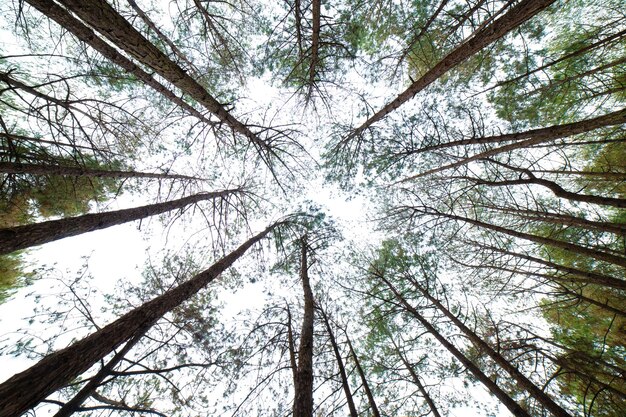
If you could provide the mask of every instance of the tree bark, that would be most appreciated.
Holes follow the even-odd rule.
[[[269,145],[255,134],[245,125],[229,113],[221,103],[216,99],[202,86],[142,35],[108,3],[104,0],[59,0],[62,4],[81,19],[99,32],[111,42],[139,61],[153,70],[202,105],[235,132],[244,136],[260,151],[271,154],[274,152]]]
[[[186,207],[188,205],[211,199],[226,198],[230,195],[242,191],[237,189],[206,193],[202,193],[175,200],[133,208],[101,213],[91,213],[80,216],[47,221],[38,223],[0,229],[0,255],[10,253],[15,251],[92,231],[98,230]]]
[[[373,124],[385,117],[450,70],[467,60],[476,53],[493,42],[504,36],[509,32],[525,22],[550,5],[555,0],[523,0],[494,22],[474,33],[460,45],[452,51],[408,88],[352,132],[347,139],[351,139],[360,135]]]
[[[465,165],[471,162],[487,158],[502,153],[517,149],[521,149],[562,138],[586,132],[597,129],[601,127],[612,126],[626,123],[626,108],[603,116],[574,123],[553,126],[546,128],[530,130],[525,132],[515,133],[455,142],[482,143],[487,143],[516,140],[516,142],[479,153],[450,164],[441,166],[406,178],[397,182],[405,182],[447,170]]]
[[[353,359],[364,389],[366,393],[373,417],[380,417],[380,413],[378,407],[364,371],[357,356],[347,332],[345,332],[346,339]]]
[[[606,253],[598,250],[585,247],[571,243],[510,229],[485,222],[465,217],[437,212],[438,213],[427,213],[429,214],[463,222],[471,224],[482,228],[491,230],[536,243],[556,247],[576,254],[590,257],[599,260],[617,265],[626,268],[626,258]]]
[[[328,318],[325,311],[320,307],[321,312],[333,350],[337,363],[342,383],[342,385],[351,417],[358,417],[358,415],[350,387],[349,382],[342,357]]]
[[[117,365],[139,340],[144,336],[145,332],[140,332],[126,343],[122,349],[113,356],[109,362],[105,365],[92,377],[88,381],[73,398],[66,403],[55,413],[54,417],[68,417],[77,412],[84,401],[95,392],[102,382],[113,370]]]
[[[413,315],[427,331],[431,334],[455,357],[504,405],[505,405],[514,416],[519,417],[532,417],[493,381],[476,365],[470,360],[459,350],[453,345],[440,333],[420,314],[418,310],[411,306],[390,282],[383,275],[376,275],[382,279],[409,313]]]
[[[204,271],[182,284],[132,310],[105,327],[68,347],[47,356],[25,371],[15,375],[0,385],[0,417],[14,417],[20,415],[36,405],[52,393],[66,385],[88,369],[122,343],[147,330],[160,318],[190,298],[211,282],[243,255],[250,247],[262,239],[269,233],[284,222],[273,224],[247,241]]]
[[[25,0],[29,4],[70,32],[80,40],[89,45],[113,63],[135,76],[141,81],[190,114],[210,125],[216,124],[211,121],[203,114],[184,101],[175,94],[130,60],[122,55],[114,48],[101,39],[88,27],[50,0]]]
[[[201,178],[183,175],[159,173],[152,173],[132,171],[111,170],[101,169],[93,169],[85,167],[39,164],[33,164],[14,162],[0,162],[0,173],[11,174],[51,175],[56,175],[82,177],[113,178],[140,178],[163,179],[182,179],[195,181],[204,179]]]
[[[301,268],[300,275],[304,296],[304,313],[298,353],[298,361],[297,370],[294,383],[294,390],[293,417],[313,417],[313,342],[314,316],[315,304],[310,284],[308,273],[308,266],[307,254],[308,250],[307,241],[307,237],[305,234],[301,239]]]
[[[469,328],[446,308],[439,300],[434,297],[420,285],[413,280],[413,284],[424,297],[425,297],[458,327],[469,339],[473,344],[492,359],[503,369],[525,390],[556,417],[572,417],[572,416],[540,389],[505,358],[497,352],[487,343]]]

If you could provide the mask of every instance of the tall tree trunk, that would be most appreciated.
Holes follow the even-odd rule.
[[[0,162],[0,173],[11,174],[53,175],[84,177],[111,178],[136,178],[169,179],[204,180],[201,178],[190,176],[174,174],[140,172],[134,171],[109,170],[103,169],[93,169],[85,167],[41,164],[33,164],[14,162]]]
[[[487,249],[522,259],[539,264],[571,276],[571,278],[567,276],[557,276],[551,277],[548,275],[540,275],[544,278],[559,282],[570,282],[591,284],[619,289],[626,289],[626,280],[590,271],[586,271],[575,268],[562,265],[539,258],[528,255],[510,251],[493,246],[474,244],[482,249]]]
[[[438,63],[393,100],[368,119],[351,133],[348,139],[357,137],[373,124],[385,117],[450,70],[467,60],[473,55],[519,26],[550,5],[555,0],[522,0],[505,14],[489,25],[474,33],[446,56]]]
[[[127,353],[131,350],[133,346],[141,340],[145,333],[145,331],[139,333],[127,342],[122,349],[118,352],[92,377],[88,381],[80,390],[79,392],[66,403],[55,413],[54,417],[68,417],[77,411],[85,400],[94,393],[103,381],[124,358]]]
[[[91,213],[80,216],[48,221],[32,224],[0,229],[0,255],[42,244],[92,231],[98,230],[182,208],[201,201],[216,199],[220,198],[224,199],[235,193],[241,192],[240,188],[208,193],[202,193],[175,200],[133,208],[101,213]]]
[[[344,363],[335,337],[331,327],[329,319],[325,311],[320,307],[319,309],[322,315],[329,338],[337,363],[342,383],[342,385],[351,417],[358,417],[358,415],[350,387]]]
[[[424,297],[425,297],[458,327],[469,339],[473,344],[492,359],[503,369],[524,389],[544,407],[557,417],[572,417],[572,416],[540,389],[505,358],[497,352],[487,343],[469,328],[453,314],[437,299],[433,296],[414,280],[413,284]]]
[[[411,152],[411,154],[415,154],[444,149],[459,146],[463,146],[479,144],[488,144],[514,141],[513,148],[508,147],[496,148],[498,153],[503,152],[521,147],[526,147],[548,142],[598,129],[604,127],[626,123],[626,109],[622,109],[605,115],[574,122],[560,125],[555,125],[543,128],[533,129],[521,132],[511,133],[492,136],[475,137],[422,147]],[[520,142],[523,146],[519,146]]]
[[[104,0],[60,0],[59,2],[104,36],[111,42],[140,62],[149,67],[206,108],[234,131],[246,137],[255,147],[259,151],[264,152],[266,156],[273,154],[273,149],[245,125],[229,113],[224,106],[201,85],[142,35],[108,3]]]
[[[502,404],[506,406],[513,415],[517,417],[532,417],[505,392],[493,381],[475,364],[453,345],[426,320],[419,312],[419,311],[409,304],[406,300],[388,280],[380,274],[376,276],[383,280],[396,297],[409,313],[414,316],[427,331],[431,334],[455,357],[497,398],[499,399]]]
[[[26,2],[70,32],[80,40],[89,45],[113,63],[119,66],[136,77],[150,87],[178,106],[197,118],[210,125],[215,125],[207,117],[180,98],[166,87],[153,78],[153,77],[120,53],[113,47],[101,39],[88,27],[52,1],[48,0],[26,0]]]
[[[0,385],[0,417],[14,417],[20,415],[36,405],[52,393],[66,385],[103,358],[121,344],[148,329],[160,318],[190,298],[211,282],[235,262],[253,245],[262,239],[269,233],[284,222],[273,224],[247,241],[207,269],[180,285],[130,311],[112,323],[68,347],[47,356],[25,371],[15,375]]]
[[[606,253],[598,250],[585,247],[571,243],[528,233],[522,232],[485,222],[465,217],[437,212],[427,214],[460,221],[477,226],[481,228],[495,231],[504,234],[540,244],[559,248],[572,253],[593,258],[599,260],[617,265],[626,268],[626,258]]]
[[[349,348],[362,384],[366,394],[371,410],[373,417],[380,417],[380,413],[376,402],[363,368],[361,366],[360,361],[354,349],[350,339],[346,331],[344,331]]]
[[[307,241],[307,237],[305,234],[301,239],[301,270],[300,275],[304,297],[304,313],[298,353],[298,362],[296,376],[294,383],[294,390],[295,394],[293,406],[293,417],[313,417],[313,342],[314,316],[315,304],[310,284],[308,273],[308,265],[307,254],[308,250]]]
[[[522,149],[543,143],[608,126],[620,125],[626,122],[626,108],[603,116],[574,123],[540,129],[536,129],[524,132],[467,140],[476,143],[481,140],[501,141],[502,140],[515,140],[516,142],[488,150],[462,159],[456,162],[438,167],[403,179],[397,182],[405,182],[451,169],[466,165],[471,162],[488,158],[498,154],[518,149]]]
[[[401,351],[399,347],[393,339],[391,335],[389,335],[389,339],[391,340],[395,350],[407,370],[411,376],[418,389],[424,398],[434,416],[437,417],[441,417],[439,411],[434,402],[422,383],[414,368],[408,361]]]

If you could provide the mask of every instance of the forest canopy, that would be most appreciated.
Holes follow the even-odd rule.
[[[284,0],[279,2],[190,0],[7,0],[0,3],[0,356],[20,371],[0,374],[0,417],[48,415],[60,416],[409,416],[624,417],[626,411],[626,3],[621,0]],[[115,264],[127,265],[135,235],[143,241],[134,268],[117,274]],[[106,266],[89,260],[89,254],[107,254]]]

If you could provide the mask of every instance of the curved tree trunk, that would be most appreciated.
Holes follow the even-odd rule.
[[[127,209],[101,213],[91,213],[80,216],[47,221],[38,223],[0,229],[0,254],[10,253],[15,251],[92,231],[98,230],[152,216],[174,210],[183,208],[189,205],[202,201],[228,197],[229,195],[242,191],[237,189],[198,194],[171,201]]]
[[[18,416],[35,406],[49,395],[69,383],[124,342],[144,332],[163,316],[190,298],[216,278],[236,261],[253,245],[262,239],[270,232],[283,223],[275,223],[251,238],[207,269],[180,285],[130,311],[112,323],[68,347],[47,356],[25,371],[15,375],[0,385],[0,417],[13,417]]]
[[[364,389],[366,393],[373,417],[380,417],[380,413],[376,402],[363,368],[361,366],[360,361],[353,347],[350,339],[346,331],[345,333],[346,339],[353,359]]]

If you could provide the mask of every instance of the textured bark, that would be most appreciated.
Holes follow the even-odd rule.
[[[244,136],[258,149],[267,152],[272,152],[271,148],[245,125],[233,116],[202,86],[154,45],[144,37],[126,20],[104,0],[60,0],[60,2],[81,19],[99,32],[111,42],[140,62],[149,67],[199,103],[235,132]]]
[[[487,343],[469,328],[453,314],[437,299],[416,282],[412,282],[418,291],[423,295],[459,328],[475,346],[485,353],[504,370],[524,389],[537,401],[553,415],[557,417],[571,417],[571,415],[566,411],[544,392],[539,388],[505,358],[497,352]]]
[[[331,344],[337,363],[342,385],[351,417],[358,417],[358,415],[350,387],[344,363],[335,337],[330,324],[329,319],[325,311],[320,308],[320,309]]]
[[[361,366],[360,362],[349,337],[346,332],[345,336],[353,359],[362,384],[364,389],[366,393],[373,417],[380,417],[380,413],[376,402],[373,394],[371,390],[364,371]]]
[[[185,102],[166,87],[154,79],[154,78],[97,36],[91,29],[50,0],[26,0],[26,2],[70,32],[80,40],[93,48],[113,63],[135,76],[144,83],[184,110],[206,123],[213,125],[214,123],[201,113]]]
[[[584,120],[579,122],[562,125],[553,126],[546,128],[531,130],[519,133],[514,133],[476,139],[468,139],[469,143],[488,143],[506,141],[516,141],[516,142],[482,152],[469,157],[464,158],[456,162],[433,169],[406,178],[398,182],[404,182],[462,166],[474,161],[485,159],[498,154],[518,149],[522,149],[561,138],[594,130],[602,127],[618,125],[626,123],[626,108],[597,118]]]
[[[602,116],[597,117],[560,125],[555,125],[543,128],[533,129],[527,131],[521,132],[465,139],[434,145],[423,147],[411,152],[411,154],[415,154],[444,149],[459,146],[464,146],[478,144],[487,144],[507,142],[513,141],[522,143],[524,147],[536,145],[587,132],[604,127],[626,123],[626,109],[622,109]],[[514,149],[519,149],[520,145],[515,143],[507,146],[516,146],[497,152],[499,153]]]
[[[311,4],[312,10],[312,24],[311,47],[310,57],[309,78],[309,92],[315,83],[319,58],[320,37],[321,23],[321,0],[312,0]]]
[[[80,216],[0,229],[0,254],[4,254],[68,237],[117,225],[141,219],[181,208],[202,201],[227,197],[232,194],[241,191],[236,189],[209,193],[202,193],[166,202],[133,208],[101,213],[92,213]]]
[[[352,132],[349,138],[357,137],[373,124],[383,118],[409,100],[444,74],[465,61],[485,47],[502,37],[550,5],[555,0],[523,0],[494,22],[476,32],[446,56],[438,63],[393,100],[368,119],[359,127]]]
[[[307,253],[308,251],[306,234],[301,240],[301,268],[300,277],[302,285],[304,297],[304,312],[298,354],[298,361],[294,384],[294,390],[293,417],[313,417],[313,339],[315,303],[309,281]]]
[[[530,417],[530,415],[493,381],[476,365],[470,360],[459,350],[453,345],[440,333],[420,314],[418,310],[411,306],[390,282],[382,276],[378,275],[386,284],[409,313],[414,316],[427,331],[431,334],[455,357],[475,376],[495,397],[499,399],[502,404],[506,406],[513,415],[517,417]]]
[[[0,162],[0,173],[11,174],[51,175],[56,175],[82,177],[113,178],[136,178],[169,179],[202,180],[202,178],[175,174],[153,173],[130,171],[91,169],[85,167],[37,164],[30,164],[14,162]]]
[[[577,254],[591,257],[595,259],[621,266],[626,268],[626,258],[619,256],[606,253],[598,250],[585,247],[571,243],[519,231],[464,217],[450,214],[440,213],[427,213],[437,216],[460,221],[486,229],[491,230],[536,243],[555,247]]]
[[[68,417],[80,409],[81,404],[90,396],[91,396],[104,380],[132,348],[143,336],[145,332],[138,334],[126,343],[122,349],[118,352],[81,388],[79,392],[66,403],[55,413],[54,417]]]
[[[212,281],[235,262],[253,245],[262,239],[275,228],[284,223],[275,223],[250,239],[206,270],[196,275],[188,281],[131,311],[107,326],[68,347],[47,356],[27,370],[15,375],[0,385],[0,417],[14,417],[20,415],[36,405],[52,393],[69,383],[124,342],[147,330],[160,318],[187,300]]]

